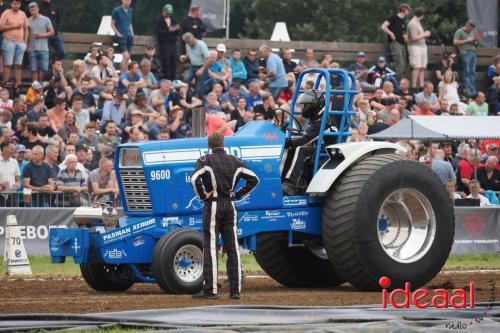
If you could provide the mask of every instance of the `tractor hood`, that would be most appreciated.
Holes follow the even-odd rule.
[[[118,147],[115,166],[124,208],[128,215],[182,215],[191,214],[195,211],[200,211],[204,203],[195,197],[190,181],[190,176],[194,169],[197,159],[209,152],[206,138],[191,138],[159,141],[137,144],[125,144]],[[266,121],[254,121],[241,128],[234,136],[225,138],[225,146],[226,152],[242,159],[246,165],[258,175],[260,183],[250,196],[236,202],[236,206],[245,206],[245,209],[274,208],[280,207],[282,202],[279,167],[285,139],[284,133],[278,128]]]

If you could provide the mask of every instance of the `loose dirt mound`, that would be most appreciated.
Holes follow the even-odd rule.
[[[222,281],[222,288],[220,297],[217,301],[193,300],[189,295],[168,295],[163,293],[157,285],[136,284],[129,291],[122,293],[98,293],[90,289],[82,279],[66,279],[0,280],[0,313],[80,313],[103,312],[148,309],[182,307],[193,307],[203,305],[245,304],[305,306],[333,306],[344,305],[381,304],[381,292],[361,292],[346,284],[338,288],[326,289],[294,289],[282,287],[272,280],[266,277],[249,278],[244,282],[241,301],[233,301],[228,298],[228,285]],[[488,302],[491,289],[487,282],[492,280],[500,284],[500,272],[476,273],[470,272],[464,273],[454,272],[445,274],[440,274],[426,286],[432,288],[466,288],[471,280],[476,283],[476,302]],[[496,292],[496,301],[500,300],[500,292]]]

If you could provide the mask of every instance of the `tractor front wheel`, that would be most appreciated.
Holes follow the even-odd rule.
[[[163,236],[157,243],[153,253],[152,273],[161,288],[167,293],[182,294],[193,294],[202,290],[203,284],[203,237],[201,233],[190,229],[178,229]]]

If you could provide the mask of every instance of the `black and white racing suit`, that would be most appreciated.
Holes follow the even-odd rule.
[[[209,294],[217,294],[217,263],[216,242],[218,234],[221,234],[228,255],[227,270],[230,286],[230,294],[240,293],[241,287],[241,266],[237,235],[237,213],[234,202],[252,191],[260,183],[257,175],[246,167],[242,160],[231,155],[226,154],[223,148],[214,148],[212,152],[198,159],[195,169],[191,176],[191,182],[196,195],[205,201],[203,215],[204,251],[204,293]],[[241,178],[245,179],[245,185],[236,192],[232,192]],[[213,191],[213,195],[207,199],[207,193]]]

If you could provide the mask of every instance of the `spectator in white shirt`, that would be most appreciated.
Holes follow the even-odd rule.
[[[11,111],[12,109],[13,104],[13,100],[9,98],[10,96],[9,92],[7,89],[3,89],[0,93],[0,112],[7,111],[5,110]]]
[[[480,192],[481,188],[479,180],[474,179],[469,182],[469,189],[470,193],[466,198],[480,199],[480,207],[487,206],[491,205],[490,201],[484,196],[480,194]]]

